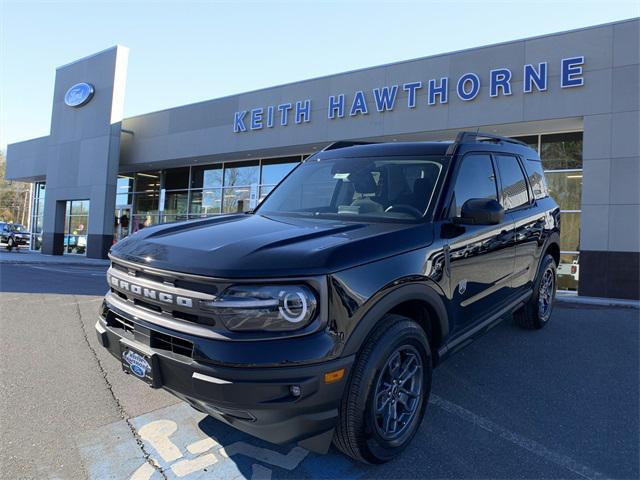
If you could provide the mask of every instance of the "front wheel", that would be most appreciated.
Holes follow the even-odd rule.
[[[541,329],[547,324],[551,316],[557,288],[556,277],[556,266],[555,261],[551,255],[546,255],[541,263],[538,273],[534,283],[534,289],[533,294],[529,301],[519,310],[514,313],[514,317],[517,323],[522,327],[528,329]]]
[[[13,250],[15,244],[13,238],[9,238],[8,242],[7,243],[7,247],[6,247],[8,251],[12,251],[12,248]]]
[[[363,346],[354,365],[340,408],[340,415],[334,441],[338,449],[356,460],[368,463],[383,463],[392,459],[403,451],[415,435],[421,423],[430,392],[432,367],[429,344],[424,330],[414,321],[399,315],[387,315],[379,323]]]

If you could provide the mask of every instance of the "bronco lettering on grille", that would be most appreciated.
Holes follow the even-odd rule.
[[[164,303],[173,304],[184,307],[193,308],[193,301],[191,298],[177,295],[141,286],[125,280],[122,280],[114,276],[110,276],[110,282],[113,287],[122,291],[126,291],[139,296],[153,300],[157,300]]]

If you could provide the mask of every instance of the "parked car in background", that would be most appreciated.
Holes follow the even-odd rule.
[[[10,251],[14,249],[17,251],[20,247],[28,247],[29,243],[29,234],[27,230],[23,225],[4,222],[0,222],[0,246],[3,246]]]

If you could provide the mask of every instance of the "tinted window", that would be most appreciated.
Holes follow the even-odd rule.
[[[539,199],[544,198],[548,196],[548,191],[541,161],[528,159],[526,162],[526,168],[530,185],[532,189],[534,198]]]
[[[467,200],[474,198],[488,198],[497,200],[497,192],[494,172],[490,156],[486,155],[472,154],[464,157],[463,161],[458,173],[455,186],[453,203],[455,210],[453,216],[460,217],[462,206]]]
[[[522,170],[516,157],[504,155],[496,155],[497,164],[500,174],[503,190],[501,202],[506,211],[529,203],[528,191],[526,181]]]

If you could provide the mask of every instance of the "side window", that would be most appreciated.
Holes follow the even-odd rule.
[[[529,203],[529,195],[526,180],[519,163],[516,157],[507,155],[497,155],[495,156],[502,183],[502,198],[501,202],[505,210],[514,209]]]
[[[471,154],[464,157],[457,176],[454,191],[454,196],[452,204],[454,208],[453,215],[457,217],[461,216],[462,205],[468,200],[474,198],[489,198],[497,200],[497,193],[495,175],[491,159],[488,154]]]
[[[542,164],[540,160],[527,159],[525,167],[527,171],[528,177],[533,193],[534,199],[540,199],[548,197],[548,190]]]

